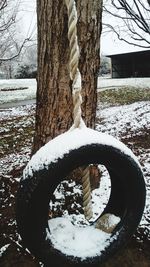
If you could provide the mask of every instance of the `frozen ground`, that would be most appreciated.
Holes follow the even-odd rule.
[[[9,261],[9,256],[13,261],[12,266],[28,266],[28,262],[32,261],[33,265],[30,266],[40,266],[39,263],[35,262],[27,251],[25,253],[22,249],[20,238],[17,232],[14,210],[15,197],[22,170],[29,160],[31,150],[33,133],[34,133],[34,119],[35,105],[25,105],[27,106],[15,107],[0,111],[1,135],[0,152],[0,177],[1,175],[0,184],[1,182],[0,196],[2,204],[0,212],[1,225],[0,236],[0,265],[5,267],[4,262]],[[96,126],[97,130],[110,134],[126,143],[131,148],[138,158],[142,166],[145,177],[147,192],[145,209],[137,234],[143,232],[138,237],[140,243],[147,242],[150,238],[150,143],[149,139],[150,127],[150,101],[141,101],[126,105],[120,105],[112,107],[98,105],[97,112],[97,122]],[[56,191],[54,200],[56,201],[50,203],[50,206],[53,211],[58,214],[75,221],[76,219],[76,224],[84,220],[80,214],[81,208],[81,186],[77,185],[73,182],[69,184],[65,181]],[[100,188],[95,189],[92,194],[92,203],[95,216],[98,216],[99,212],[101,212],[109,197],[110,189],[110,183],[108,174],[104,167]],[[74,211],[74,215],[69,215],[67,208],[70,212]],[[67,188],[67,192],[64,197],[64,190]],[[67,201],[68,205],[66,210],[65,202]],[[7,101],[7,97],[5,96],[3,101]],[[23,260],[25,261],[25,265],[21,265]],[[22,84],[20,84],[16,86],[27,86]],[[9,88],[8,92],[10,92],[10,83],[9,84]],[[143,80],[143,87],[145,83]],[[138,265],[141,267],[145,265]]]

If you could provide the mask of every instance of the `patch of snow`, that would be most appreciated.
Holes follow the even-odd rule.
[[[11,244],[8,244],[4,245],[4,246],[0,248],[0,257],[2,257],[2,256],[7,249],[10,245]]]
[[[150,174],[150,149],[140,149],[139,152],[139,161],[142,162],[142,167],[145,179],[146,189],[146,200],[145,207],[141,222],[140,223],[140,227],[142,227],[144,229],[148,230],[149,234],[149,240],[150,238],[150,231],[149,233],[150,227],[150,223],[149,225],[150,219]]]
[[[59,200],[62,199],[60,200],[64,199],[64,194],[60,191],[56,190],[55,194],[55,198],[58,200]]]
[[[75,225],[72,224],[68,219],[64,218],[60,217],[62,218],[55,218],[48,221],[50,232],[47,229],[47,239],[50,239],[55,249],[57,249],[63,253],[70,256],[79,257],[83,260],[89,257],[94,257],[100,255],[112,241],[113,239],[110,234],[104,232],[98,229],[97,229],[93,226],[79,227]]]
[[[0,100],[0,104],[11,102],[26,100],[33,99],[36,97],[36,87],[37,89],[36,79],[10,79],[8,80],[0,80]],[[12,88],[16,88],[27,87],[27,89],[21,90],[15,90],[11,91],[8,89]],[[5,91],[1,90],[1,89],[5,89]]]
[[[79,129],[74,129],[73,131],[69,131],[63,134],[62,134],[55,138],[39,149],[35,155],[33,155],[31,159],[27,165],[23,173],[23,179],[27,178],[32,177],[34,172],[44,168],[47,168],[50,163],[53,162],[57,162],[58,159],[61,158],[70,151],[89,144],[100,144],[109,145],[117,148],[127,155],[128,155],[133,158],[138,163],[137,159],[130,149],[121,142],[113,137],[103,133],[101,133],[92,129],[84,127],[85,128]]]
[[[136,136],[141,134],[141,131],[145,131],[145,129],[149,130],[150,128],[150,102],[148,101],[145,101],[141,102],[137,102],[129,105],[125,105],[116,107],[111,107],[100,110],[97,111],[97,116],[101,118],[101,124],[96,124],[96,129],[99,131],[104,132],[119,138],[124,136],[127,138],[134,135]]]
[[[120,222],[120,218],[116,216],[113,214],[110,215],[112,216],[108,216],[107,224],[107,228],[111,227],[118,224]]]
[[[27,162],[30,158],[30,156],[31,150],[29,148],[25,147],[23,147],[20,153],[14,153],[4,156],[6,157],[1,158],[0,165],[0,175],[3,176],[5,175],[6,178],[6,174],[9,173],[15,169],[17,169],[23,167]],[[18,181],[20,181],[20,178],[18,178]]]
[[[94,189],[92,192],[92,207],[93,215],[92,220],[96,220],[103,211],[105,207],[108,202],[110,195],[111,188],[111,184],[109,174],[107,170],[103,165],[99,165],[99,168],[101,173],[100,184],[99,188]]]
[[[5,88],[9,90],[9,88],[15,88],[28,86],[32,86],[36,81],[36,79],[0,79],[0,89]]]
[[[28,116],[29,114],[29,113],[26,107],[21,106],[21,107],[16,108],[12,107],[14,108],[10,108],[5,111],[4,110],[0,112],[0,120],[3,121],[1,120],[11,119],[12,117],[14,118],[24,116]]]
[[[132,87],[139,88],[150,89],[150,78],[125,78],[120,79],[104,78],[98,77],[98,88],[101,92],[102,89],[109,89],[120,87]]]
[[[32,114],[33,114],[34,109],[35,105],[31,104],[23,106],[8,108],[7,110],[3,110],[1,111],[0,109],[0,121],[7,120],[5,119],[9,120],[13,118],[16,118],[24,116],[28,116]]]

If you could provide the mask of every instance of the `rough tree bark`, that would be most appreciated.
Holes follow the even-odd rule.
[[[72,111],[73,109],[68,65],[69,57],[69,47],[67,35],[68,27],[67,9],[63,0],[37,0],[38,37],[38,65],[37,88],[37,97],[36,120],[35,133],[33,149],[33,154],[48,141],[67,130],[72,125]],[[83,118],[85,121],[87,126],[94,128],[95,122],[97,95],[96,91],[97,85],[97,75],[100,63],[100,44],[101,24],[102,0],[77,0],[78,20],[78,36],[81,55],[79,67],[82,74],[82,81],[83,103],[82,107],[83,113]]]

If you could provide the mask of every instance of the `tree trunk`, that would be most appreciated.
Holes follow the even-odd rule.
[[[65,5],[65,1],[59,0],[37,0],[38,37],[38,65],[37,88],[37,96],[36,119],[35,134],[33,148],[33,154],[48,141],[67,130],[72,125],[73,121],[72,114],[73,108],[68,64],[69,62],[69,46],[67,34],[68,34],[68,23],[67,10]],[[83,105],[82,103],[83,118],[87,126],[94,128],[95,123],[97,96],[97,75],[100,63],[100,42],[101,24],[102,0],[77,0],[78,22],[78,36],[80,51],[80,59],[79,66],[82,76],[82,85]]]

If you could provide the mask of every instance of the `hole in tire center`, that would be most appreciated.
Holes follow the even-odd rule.
[[[64,180],[58,185],[53,194],[53,196],[49,204],[50,209],[49,214],[49,219],[58,217],[62,217],[66,218],[73,224],[78,226],[83,225],[89,225],[89,222],[85,219],[83,207],[83,198],[81,178],[78,172],[75,169],[75,173],[78,173],[78,177],[74,181],[74,171],[69,175],[69,179]],[[108,202],[110,196],[111,186],[110,177],[108,172],[104,165],[98,165],[98,169],[100,173],[100,180],[97,188],[93,189],[91,193],[91,197],[93,216],[90,222],[95,221],[100,215],[103,211]]]

